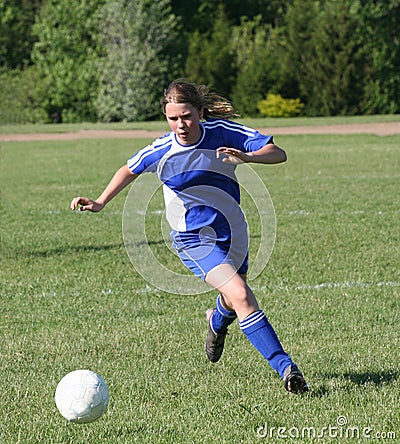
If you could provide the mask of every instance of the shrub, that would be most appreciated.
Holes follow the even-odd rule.
[[[18,70],[6,71],[0,74],[0,124],[45,123],[47,119],[47,114],[43,107],[43,96],[46,86],[39,77],[37,71],[34,67],[29,67],[22,71]]]
[[[272,117],[294,117],[300,115],[304,105],[299,98],[293,99],[287,99],[283,98],[280,94],[275,94],[269,93],[266,98],[258,103],[258,108],[260,112],[263,116]]]

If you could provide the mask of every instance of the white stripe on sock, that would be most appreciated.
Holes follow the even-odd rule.
[[[237,316],[235,311],[232,311],[228,310],[224,307],[223,306],[221,300],[221,294],[218,295],[218,300],[216,306],[217,310],[221,315],[222,316],[226,318],[236,318]],[[226,312],[227,313],[223,313],[221,310],[220,305]]]
[[[263,318],[265,317],[264,311],[260,310],[256,312],[255,312],[246,318],[246,319],[239,323],[241,330],[244,330],[252,326],[258,322]]]

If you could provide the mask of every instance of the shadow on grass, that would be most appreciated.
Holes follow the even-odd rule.
[[[51,248],[43,250],[24,251],[22,254],[26,257],[43,258],[55,256],[59,256],[67,254],[82,253],[92,253],[108,251],[115,250],[119,250],[125,246],[121,243],[114,243],[116,244],[100,245],[75,245],[71,246],[65,245],[55,248]]]
[[[377,386],[397,380],[400,376],[400,372],[391,370],[390,371],[384,370],[380,372],[371,372],[351,373],[347,373],[343,374],[343,377],[350,380],[352,382],[357,385],[364,385],[368,383],[372,383]]]
[[[40,258],[44,258],[56,256],[61,256],[71,254],[105,252],[115,250],[115,251],[125,249],[124,243],[113,243],[115,244],[97,245],[64,245],[53,248],[32,250],[22,249],[19,250],[15,249],[7,251],[8,257],[12,258],[13,257]],[[162,240],[160,241],[145,241],[127,245],[129,248],[141,248],[144,244],[149,245],[161,245],[166,243]]]
[[[400,371],[394,370],[383,370],[380,372],[358,372],[334,373],[324,374],[323,377],[330,379],[338,383],[331,386],[324,384],[313,389],[311,385],[311,389],[307,396],[315,398],[321,398],[339,390],[350,390],[351,386],[357,386],[361,388],[367,384],[372,384],[377,387],[396,381],[400,378]],[[342,384],[339,384],[341,380]],[[345,384],[343,384],[344,380]]]

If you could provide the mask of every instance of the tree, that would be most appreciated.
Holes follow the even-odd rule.
[[[360,44],[363,48],[366,61],[366,74],[362,85],[364,93],[361,103],[361,111],[368,114],[391,113],[400,113],[400,0],[387,0],[383,2],[375,0],[361,0],[354,3],[354,13],[360,17],[361,23],[359,34]]]
[[[190,34],[197,30],[202,34],[208,33],[212,27],[219,8],[223,6],[228,20],[234,26],[239,26],[243,16],[252,21],[256,16],[261,16],[264,24],[278,25],[285,12],[289,2],[286,0],[228,0],[171,0],[171,2],[174,13],[182,17],[184,31]]]
[[[315,0],[294,0],[294,2],[289,6],[283,23],[272,31],[270,38],[272,42],[272,56],[275,62],[273,66],[276,72],[276,77],[275,92],[280,93],[283,97],[300,98],[305,102],[307,98],[307,91],[300,91],[303,79],[308,76],[308,62],[313,58],[313,44],[311,40],[312,33],[317,21],[317,9]]]
[[[288,8],[284,23],[275,33],[277,45],[275,53],[279,68],[278,92],[287,97],[300,97],[306,104],[306,113],[310,115],[324,115],[374,113],[394,113],[400,111],[400,104],[398,98],[400,94],[400,0],[387,0],[383,2],[376,0],[294,0]]]
[[[274,63],[271,64],[269,38],[270,26],[263,23],[261,16],[257,16],[254,20],[249,20],[245,17],[242,17],[241,25],[233,29],[232,36],[232,49],[235,55],[236,79],[232,92],[232,100],[242,115],[254,116],[258,113],[257,106],[258,102],[263,99],[268,91],[272,88],[274,79]]]
[[[232,34],[232,26],[226,16],[223,6],[220,6],[218,10],[211,30],[205,36],[198,31],[192,35],[189,46],[189,51],[185,67],[185,73],[187,78],[197,83],[205,83],[221,94],[229,97],[235,79],[234,62],[234,56],[232,52],[231,38]]]
[[[306,104],[305,112],[310,115],[320,115],[355,114],[359,112],[365,66],[364,52],[359,40],[357,30],[360,26],[360,21],[352,6],[352,0],[342,0],[318,2],[314,0],[295,0],[289,8],[286,16],[285,27],[281,32],[279,46],[281,77],[280,89],[285,97],[299,97]]]
[[[320,12],[311,39],[313,47],[313,54],[307,65],[307,75],[300,81],[302,95],[307,96],[308,104],[308,111],[315,115],[351,115],[360,113],[360,100],[363,91],[362,86],[365,75],[365,61],[363,48],[357,37],[357,30],[361,27],[359,18],[352,10],[352,0],[338,0],[333,2],[327,2]]]
[[[92,98],[96,93],[98,82],[98,76],[94,64],[98,57],[99,48],[96,44],[97,23],[95,19],[98,8],[103,4],[105,0],[83,0],[79,2],[72,0],[48,0],[43,7],[33,29],[38,41],[34,45],[32,57],[49,88],[44,98],[44,106],[53,121],[72,122],[97,119]]]
[[[44,0],[24,0],[17,2],[14,0],[0,0],[0,69],[21,69],[30,63],[30,55],[35,38],[32,32],[32,27],[35,20],[35,16],[38,12]]]
[[[41,107],[42,101],[41,99],[46,92],[46,85],[40,77],[35,66],[28,66],[23,70],[19,69],[13,70],[8,70],[0,73],[0,124],[43,123],[47,121],[47,115],[45,110]]]
[[[151,119],[160,117],[159,98],[168,82],[175,77],[185,76],[194,82],[207,84],[220,93],[232,99],[243,115],[257,114],[257,103],[270,93],[279,94],[285,99],[300,98],[305,105],[304,114],[319,115],[370,113],[400,113],[400,0],[193,0],[189,3],[185,0],[0,0],[0,71],[1,79],[0,116],[11,121],[44,120],[43,109],[50,120],[69,122],[100,119],[110,121]],[[14,99],[18,101],[18,106],[8,109]]]
[[[179,39],[179,21],[171,12],[169,0],[160,0],[156,2],[149,0],[111,0],[106,3],[100,12],[102,26],[100,41],[104,51],[99,61],[97,68],[100,73],[100,85],[98,97],[95,102],[98,115],[102,121],[136,121],[150,119],[160,116],[160,109],[159,100],[166,85],[177,74],[179,58],[174,49],[174,43]]]

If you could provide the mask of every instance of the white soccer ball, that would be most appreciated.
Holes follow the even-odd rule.
[[[68,420],[75,423],[88,423],[97,420],[107,410],[109,398],[109,391],[106,383],[102,377],[96,373],[89,370],[75,370],[64,376],[60,381],[55,392],[55,402],[58,409],[62,416]]]

